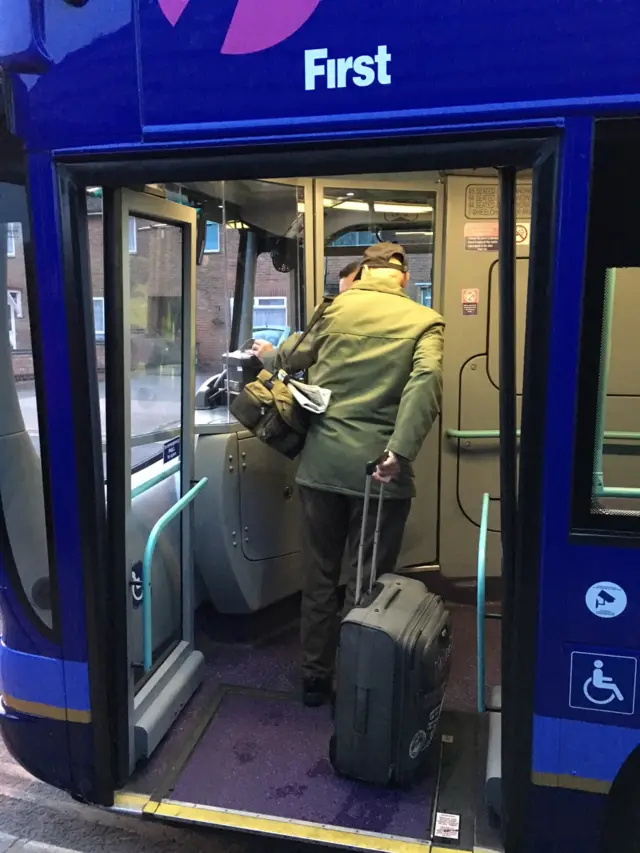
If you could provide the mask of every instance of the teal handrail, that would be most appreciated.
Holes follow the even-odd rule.
[[[490,497],[488,493],[484,493],[482,503],[481,519],[478,548],[478,559],[477,566],[478,570],[477,585],[477,703],[479,713],[484,713],[486,709],[485,686],[486,681],[485,672],[485,587],[486,565],[486,553]]]
[[[151,568],[153,556],[160,536],[166,526],[188,506],[208,482],[208,478],[204,477],[188,491],[188,492],[160,517],[151,531],[145,548],[142,567],[143,605],[143,643],[144,671],[148,672],[152,665],[152,618],[151,595]]]
[[[626,487],[609,487],[601,486],[596,491],[596,496],[606,498],[640,498],[640,488]]]
[[[132,489],[131,494],[131,499],[133,499],[144,493],[171,476],[179,472],[180,468],[180,460],[178,460],[164,469],[153,477]]]
[[[491,439],[498,439],[500,436],[500,430],[470,430],[446,429],[445,433],[449,438],[456,439],[472,440]],[[640,432],[616,431],[604,431],[604,437],[607,440],[630,441],[640,441]],[[518,438],[520,435],[520,429],[516,431]]]
[[[446,431],[447,437],[451,438],[471,440],[476,439],[496,439],[500,437],[500,431],[496,429],[494,430],[470,430],[448,429]],[[520,430],[517,430],[516,433],[519,438],[520,435]]]
[[[603,435],[604,439],[613,440],[618,440],[622,441],[626,440],[633,441],[640,441],[640,433],[636,432],[620,431],[604,431]]]
[[[618,441],[640,441],[640,432],[624,431],[604,431],[604,433],[598,432],[598,436],[602,435],[602,439],[596,438],[600,451],[596,452],[594,468],[594,492],[597,497],[612,498],[640,498],[640,488],[626,487],[605,487],[602,483],[602,448],[603,440]],[[446,429],[445,433],[448,438],[469,441],[476,440],[499,439],[500,435],[500,430],[474,430]],[[600,430],[601,422],[600,420],[596,429]],[[519,438],[521,431],[517,430],[516,434]]]
[[[596,424],[595,449],[593,475],[593,492],[597,494],[599,489],[604,488],[603,461],[604,429],[607,398],[608,379],[610,367],[611,339],[615,293],[616,271],[610,268],[605,272],[605,299],[603,311],[603,319],[599,379],[596,418]]]

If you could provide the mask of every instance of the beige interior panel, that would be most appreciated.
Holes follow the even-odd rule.
[[[448,176],[446,189],[447,197],[444,272],[444,313],[447,324],[445,343],[443,429],[484,430],[498,429],[498,342],[499,314],[497,230],[497,178]],[[450,577],[472,577],[476,575],[479,526],[483,492],[489,492],[493,498],[499,498],[499,441],[495,439],[459,441],[444,437],[442,448],[440,562],[443,574]],[[518,388],[521,389],[528,266],[530,215],[530,182],[519,188],[517,221],[527,238],[517,248],[517,308]],[[492,532],[488,536],[487,575],[500,574],[500,546],[498,533]],[[499,500],[492,500],[490,507],[490,530],[499,531]],[[464,291],[476,290],[477,309],[465,307]]]
[[[640,285],[640,268],[621,268],[616,271],[616,276],[610,347],[610,357],[605,418],[605,431],[640,433],[640,352],[635,344],[638,336]],[[605,438],[603,463],[605,487],[640,488],[640,441]],[[640,499],[605,499],[600,502],[606,508],[640,511]]]

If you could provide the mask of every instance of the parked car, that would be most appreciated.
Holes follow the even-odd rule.
[[[276,348],[291,334],[290,327],[286,326],[261,326],[253,328],[253,337],[256,339],[266,340]]]

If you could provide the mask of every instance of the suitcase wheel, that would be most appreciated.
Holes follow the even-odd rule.
[[[331,736],[329,744],[329,760],[331,765],[334,772],[338,777],[344,778],[348,778],[350,777],[345,777],[343,773],[339,768],[337,764],[337,740],[335,734]]]

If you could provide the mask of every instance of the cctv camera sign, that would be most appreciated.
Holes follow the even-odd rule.
[[[585,596],[585,601],[588,608],[592,613],[598,617],[607,619],[616,617],[623,613],[627,605],[627,596],[624,590],[618,585],[612,582],[599,582],[590,587]]]

